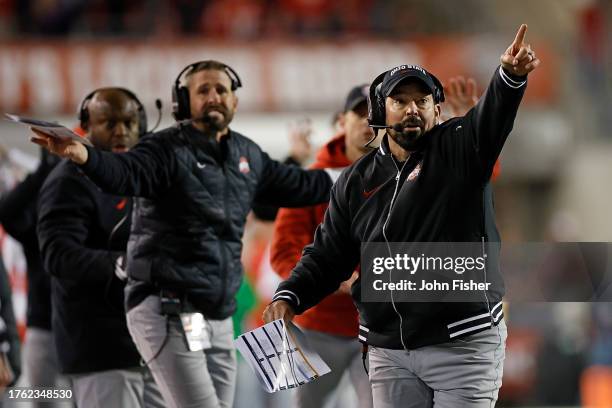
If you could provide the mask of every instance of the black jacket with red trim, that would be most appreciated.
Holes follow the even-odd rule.
[[[369,242],[485,242],[499,243],[500,239],[494,220],[493,197],[489,181],[493,167],[510,132],[525,89],[526,79],[510,75],[498,67],[485,93],[476,106],[463,117],[451,119],[433,128],[423,136],[423,144],[405,163],[398,163],[390,153],[386,137],[379,149],[366,155],[344,171],[333,187],[329,206],[323,222],[316,231],[314,243],[305,248],[301,259],[289,278],[280,284],[274,298],[289,301],[297,313],[301,313],[335,291],[341,283],[349,278],[359,262],[361,244]],[[501,299],[504,294],[503,282],[494,254],[489,254],[487,281],[492,283],[482,302],[461,303],[361,302],[361,277],[353,284],[352,293],[360,314],[360,341],[384,348],[407,349],[446,342],[457,337],[470,335],[499,323],[503,316]],[[499,244],[489,245],[499,251]]]
[[[51,275],[52,326],[60,367],[62,373],[80,373],[140,366],[140,357],[128,331],[124,307],[123,293],[125,284],[115,276],[115,265],[118,257],[125,253],[130,227],[131,199],[104,193],[73,163],[63,160],[48,176],[39,194],[38,219],[38,237],[45,270]]]

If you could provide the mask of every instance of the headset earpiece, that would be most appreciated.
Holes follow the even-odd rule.
[[[79,121],[79,126],[84,130],[88,128],[89,116],[88,108],[88,104],[91,99],[98,90],[98,88],[88,94],[84,97],[79,105],[77,112],[77,117]]]
[[[368,104],[368,123],[370,127],[376,128],[385,126],[385,101],[381,93],[382,82],[387,71],[385,71],[374,79],[370,86],[367,100]]]
[[[236,71],[231,68],[230,66],[226,65],[225,66],[225,71],[226,73],[229,77],[231,81],[231,90],[235,92],[238,88],[242,87],[242,83],[240,78],[236,72]]]
[[[172,87],[172,113],[174,118],[178,121],[190,118],[190,110],[189,93],[187,87],[179,84],[180,85]]]

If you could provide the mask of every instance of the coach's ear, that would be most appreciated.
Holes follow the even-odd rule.
[[[441,104],[437,103],[434,107],[435,115],[435,124],[437,125],[441,123],[442,123],[441,114]]]
[[[342,113],[338,115],[337,123],[339,127],[342,131],[345,131],[346,118],[344,113]]]
[[[238,106],[239,100],[239,99],[235,92],[233,92],[232,95],[232,102],[233,110],[236,111]]]

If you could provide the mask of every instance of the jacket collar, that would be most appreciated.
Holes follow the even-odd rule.
[[[380,145],[379,145],[377,154],[379,154],[383,156],[390,155],[390,148],[388,144],[388,136],[389,135],[385,134],[382,139]]]

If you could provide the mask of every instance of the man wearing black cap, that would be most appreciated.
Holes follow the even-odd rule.
[[[487,256],[489,247],[498,248],[500,239],[495,225],[491,190],[489,181],[494,164],[511,129],[526,86],[527,75],[541,63],[524,40],[526,26],[522,24],[515,39],[502,56],[487,90],[476,106],[465,115],[440,124],[440,102],[445,101],[440,81],[419,66],[403,65],[382,74],[370,86],[370,127],[388,129],[378,150],[366,155],[344,171],[333,187],[328,210],[312,244],[304,249],[303,256],[287,280],[280,284],[273,300],[264,313],[264,320],[290,319],[317,304],[350,276],[360,262],[361,248],[380,241],[391,252],[392,243],[446,242],[482,244],[488,288],[477,291],[478,299],[460,303],[395,301],[391,290],[391,301],[365,302],[362,296],[377,271],[362,263],[360,277],[351,290],[360,314],[359,339],[370,348],[370,379],[375,407],[490,407],[495,404],[501,383],[506,335],[502,309],[503,282],[499,271]],[[384,266],[381,277],[391,277],[392,266]]]
[[[316,408],[324,406],[327,401],[332,398],[344,374],[348,374],[357,395],[358,407],[367,408],[372,407],[372,396],[369,382],[361,364],[361,347],[356,340],[358,332],[358,314],[350,295],[350,286],[355,279],[352,278],[342,284],[341,288],[322,302],[297,318],[296,322],[305,332],[311,346],[326,362],[331,369],[330,373],[315,381],[299,388],[294,395],[296,408]],[[345,168],[369,151],[365,145],[374,135],[367,123],[368,110],[367,101],[368,85],[364,84],[352,88],[347,97],[342,115],[339,120],[341,131],[318,151],[315,162],[311,167],[322,169],[328,168],[335,169]],[[270,259],[273,270],[283,278],[287,278],[293,268],[299,260],[303,247],[311,242],[316,228],[322,221],[328,203],[324,203],[314,206],[299,208],[284,208],[279,211],[275,226],[274,236],[270,249]]]

